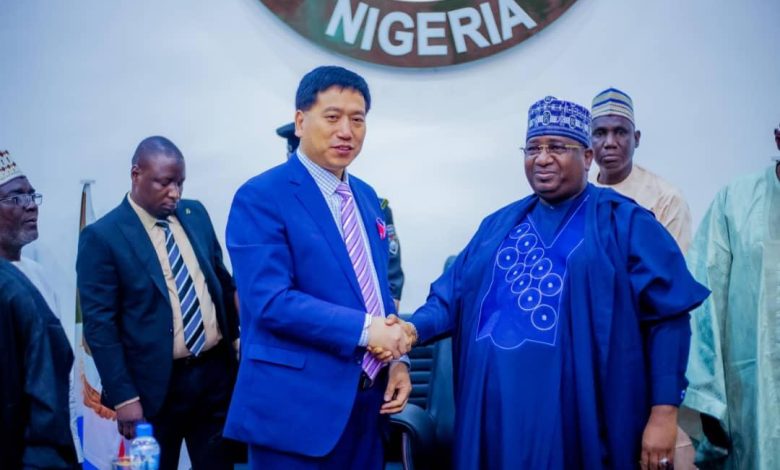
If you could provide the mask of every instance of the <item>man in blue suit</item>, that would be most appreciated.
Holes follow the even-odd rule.
[[[227,244],[233,265],[243,321],[241,364],[224,435],[250,443],[250,463],[254,469],[380,469],[383,465],[383,436],[387,423],[386,415],[404,408],[411,386],[406,363],[394,361],[387,367],[366,351],[378,346],[398,360],[411,345],[400,325],[385,325],[384,316],[395,312],[387,278],[388,236],[376,193],[370,186],[347,172],[347,167],[359,155],[366,130],[366,115],[371,105],[368,86],[361,76],[340,67],[319,67],[303,76],[296,95],[295,129],[302,142],[290,160],[249,180],[237,191],[228,221]]]
[[[208,214],[200,202],[180,199],[186,170],[182,153],[171,141],[163,137],[150,137],[140,143],[132,159],[130,192],[115,209],[83,230],[80,237],[77,263],[78,285],[84,321],[84,336],[95,361],[103,385],[102,398],[105,405],[116,410],[119,431],[128,439],[134,436],[136,423],[148,419],[154,426],[154,434],[161,446],[161,469],[176,469],[181,443],[185,441],[194,470],[232,469],[228,446],[221,436],[237,367],[233,345],[238,336],[238,321],[232,280],[222,261],[222,253]]]
[[[388,277],[391,294],[394,300],[396,310],[399,309],[401,297],[403,289],[405,277],[401,264],[401,251],[400,242],[394,224],[393,213],[389,203],[388,199],[380,197],[379,201],[387,231],[388,246],[389,250],[388,269]],[[295,133],[295,123],[291,122],[276,129],[276,134],[287,140],[287,158],[294,156],[300,143],[300,139]]]

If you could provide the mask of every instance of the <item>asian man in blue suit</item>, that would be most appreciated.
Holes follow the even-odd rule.
[[[387,425],[387,416],[404,408],[411,388],[407,364],[400,360],[412,343],[399,324],[385,324],[384,317],[395,312],[387,275],[388,234],[376,193],[369,185],[347,172],[347,168],[360,152],[366,131],[366,115],[372,103],[367,84],[361,76],[340,67],[327,66],[314,69],[302,78],[296,96],[295,130],[301,145],[288,161],[249,180],[236,193],[229,216],[226,239],[238,291],[242,321],[241,363],[224,435],[249,443],[252,469],[381,469],[384,461],[383,439]],[[376,347],[392,353],[393,361],[386,365],[367,351]]]

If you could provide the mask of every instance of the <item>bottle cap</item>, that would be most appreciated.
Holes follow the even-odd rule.
[[[136,426],[136,437],[153,437],[153,426],[148,423],[138,423]]]

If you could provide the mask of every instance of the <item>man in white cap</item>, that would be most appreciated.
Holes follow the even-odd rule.
[[[59,317],[59,303],[55,291],[47,280],[42,266],[33,260],[22,256],[21,251],[24,246],[38,239],[38,208],[42,201],[42,195],[37,194],[26,177],[15,164],[7,151],[0,151],[0,186],[3,194],[13,197],[14,204],[0,205],[0,257],[4,258],[13,263],[18,269],[24,273],[40,292],[55,315]]]
[[[634,112],[632,99],[625,93],[615,88],[608,88],[594,97],[592,105],[592,146],[598,171],[592,182],[598,186],[610,187],[620,193],[633,199],[640,205],[653,212],[657,220],[670,232],[685,254],[691,238],[691,217],[688,205],[678,189],[652,172],[633,162],[634,151],[639,146],[641,133],[635,126]]]
[[[20,262],[21,247],[37,238],[37,214],[41,196],[35,192],[27,179],[5,150],[0,155],[0,404],[0,432],[4,437],[0,442],[0,460],[4,468],[36,468],[57,469],[76,468],[76,456],[69,421],[69,377],[73,359],[72,351],[62,326],[38,290],[23,273],[10,262]]]

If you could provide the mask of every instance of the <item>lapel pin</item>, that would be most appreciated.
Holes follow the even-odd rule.
[[[191,212],[190,208],[185,208],[185,213],[186,215],[190,215],[191,213]]]
[[[376,220],[377,227],[380,239],[384,240],[386,237],[386,226],[384,220],[378,217]]]

